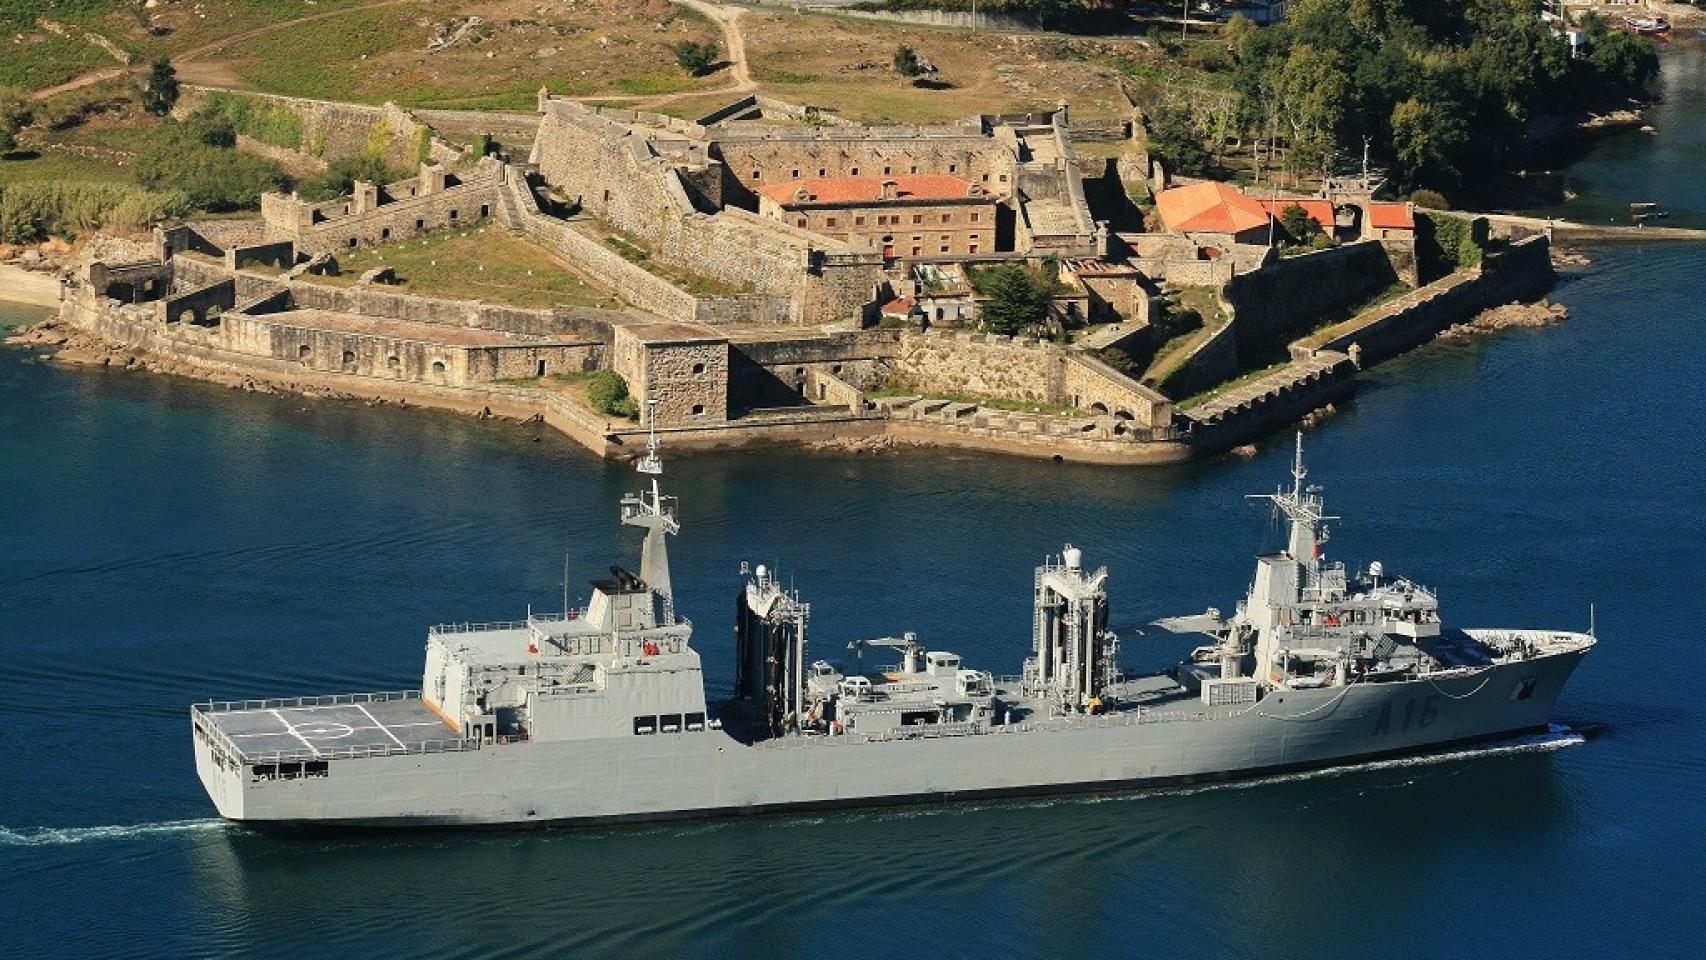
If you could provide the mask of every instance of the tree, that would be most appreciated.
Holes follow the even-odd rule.
[[[1307,245],[1318,235],[1323,233],[1321,226],[1298,204],[1293,203],[1286,206],[1281,212],[1280,225],[1288,237],[1298,246]]]
[[[707,75],[718,62],[720,49],[714,41],[698,42],[691,40],[683,40],[673,45],[671,49],[679,66],[693,76]]]
[[[901,76],[911,78],[919,76],[923,71],[918,55],[909,45],[903,43],[898,46],[893,57],[893,68]]]
[[[1169,173],[1197,175],[1207,173],[1210,165],[1210,157],[1195,129],[1195,118],[1189,106],[1172,101],[1164,101],[1156,106],[1149,117],[1151,129],[1148,146],[1151,157],[1160,161]]]
[[[1046,319],[1051,290],[1034,274],[1017,263],[1005,263],[981,272],[976,286],[986,297],[980,308],[980,317],[984,326],[992,332],[1004,335],[1013,335],[1036,326]]]
[[[291,180],[277,164],[266,158],[206,144],[183,125],[168,120],[136,158],[132,169],[139,185],[154,191],[176,191],[183,195],[193,209],[219,212],[256,207],[263,192],[287,189]]]
[[[160,58],[153,62],[141,90],[141,97],[144,108],[154,114],[163,116],[169,113],[179,98],[179,86],[175,70],[167,58]]]

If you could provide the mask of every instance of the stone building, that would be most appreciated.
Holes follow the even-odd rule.
[[[422,163],[417,176],[384,185],[358,181],[350,194],[319,203],[302,201],[297,195],[262,194],[261,211],[269,239],[293,241],[299,250],[312,255],[394,242],[426,232],[468,225],[493,216],[500,207],[507,168],[494,158],[485,158],[467,173],[458,175],[435,163]]]
[[[784,180],[760,188],[760,215],[841,240],[858,249],[879,251],[885,259],[975,255],[996,251],[996,199],[980,184],[949,174],[905,174],[890,176],[854,176]]]
[[[719,423],[729,420],[729,338],[712,328],[700,325],[676,323],[638,323],[615,326],[612,348],[612,368],[625,379],[631,394],[641,405],[641,425],[665,427]]]

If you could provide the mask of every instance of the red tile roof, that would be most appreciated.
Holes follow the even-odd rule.
[[[963,178],[951,175],[922,174],[914,175],[805,178],[769,184],[760,189],[763,194],[776,202],[786,205],[798,203],[797,197],[801,188],[807,192],[809,203],[834,203],[881,202],[884,181],[892,181],[895,185],[893,200],[965,199],[970,195],[972,184]]]
[[[1379,229],[1415,229],[1415,221],[1413,211],[1409,204],[1397,202],[1370,202],[1367,207],[1369,227]]]
[[[881,314],[895,316],[906,316],[910,314],[914,305],[914,300],[909,297],[901,297],[884,304],[881,309]]]
[[[1157,210],[1167,229],[1176,232],[1213,232],[1236,233],[1268,225],[1269,216],[1260,204],[1245,196],[1233,186],[1218,182],[1206,181],[1162,191],[1156,198]]]

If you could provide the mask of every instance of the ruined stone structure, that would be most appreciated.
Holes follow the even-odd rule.
[[[502,202],[506,166],[488,156],[465,174],[455,174],[439,164],[422,163],[416,177],[384,185],[357,181],[351,194],[320,203],[304,202],[294,195],[267,193],[262,196],[262,217],[270,239],[288,241],[307,253],[328,253],[393,242],[432,231],[464,226],[492,217]]]

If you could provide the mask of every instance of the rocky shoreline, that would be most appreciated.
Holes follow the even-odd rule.
[[[1459,339],[1514,328],[1531,328],[1547,326],[1561,321],[1567,317],[1569,311],[1562,305],[1543,299],[1532,303],[1513,303],[1483,311],[1469,321],[1453,325],[1439,334],[1439,339]]]

